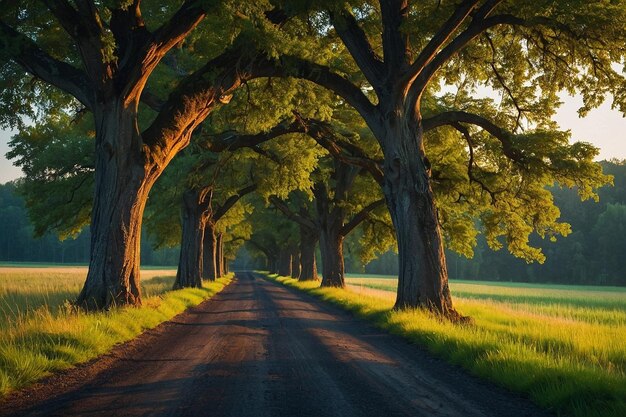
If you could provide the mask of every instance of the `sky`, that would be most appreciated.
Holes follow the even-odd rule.
[[[576,110],[582,106],[582,99],[578,97],[571,97],[564,94],[560,99],[564,102],[554,118],[559,124],[561,128],[572,130],[572,141],[584,141],[592,143],[600,149],[598,160],[615,158],[626,159],[626,120],[619,111],[611,109],[610,101],[605,101],[603,105],[593,110],[584,118],[579,118]],[[0,184],[17,178],[22,175],[20,169],[13,166],[11,162],[6,159],[5,155],[9,149],[8,142],[13,132],[6,130],[0,130]]]

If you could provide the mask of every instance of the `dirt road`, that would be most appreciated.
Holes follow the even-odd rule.
[[[467,375],[460,370],[433,358],[418,348],[394,337],[384,334],[342,312],[304,295],[246,273],[241,273],[231,285],[211,300],[179,316],[153,334],[140,347],[118,355],[105,369],[56,397],[45,399],[25,410],[10,409],[11,402],[3,405],[3,411],[16,415],[51,416],[240,416],[244,417],[285,416],[377,416],[534,416],[545,415],[527,401]]]

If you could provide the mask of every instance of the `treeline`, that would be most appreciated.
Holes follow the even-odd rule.
[[[614,185],[601,188],[598,193],[600,198],[599,202],[589,201],[581,202],[576,190],[551,187],[555,203],[561,209],[561,220],[571,224],[572,232],[566,237],[560,237],[552,243],[548,238],[542,239],[535,235],[531,239],[532,245],[540,247],[547,258],[544,263],[527,263],[523,260],[513,256],[504,249],[495,252],[489,248],[484,238],[479,236],[473,259],[468,259],[451,251],[447,250],[448,271],[452,279],[509,281],[543,283],[612,285],[626,285],[626,273],[624,257],[626,253],[626,161],[601,161],[604,172],[614,176]],[[396,275],[398,271],[397,256],[391,252],[385,254],[365,267],[366,273]],[[359,272],[358,264],[347,262],[348,269],[352,272]]]
[[[572,233],[553,242],[536,236],[531,239],[531,244],[541,247],[547,258],[543,264],[526,262],[513,256],[506,250],[493,251],[488,246],[484,238],[479,236],[472,260],[447,249],[448,272],[454,279],[561,283],[570,284],[626,285],[626,274],[623,257],[626,252],[626,161],[602,161],[603,170],[614,177],[614,186],[601,188],[598,193],[600,197],[600,202],[589,201],[581,202],[575,190],[551,187],[556,205],[561,209],[561,218],[572,226]],[[17,194],[14,183],[0,184],[0,262],[88,263],[89,259],[90,230],[85,230],[74,239],[60,240],[50,233],[36,239],[22,197]],[[398,262],[396,253],[388,252],[364,266],[357,253],[351,252],[348,244],[345,253],[347,272],[398,275]],[[179,246],[155,250],[149,235],[142,238],[142,265],[175,265],[178,260]],[[242,247],[234,267],[253,268],[262,267],[262,260],[256,260]]]
[[[75,237],[61,240],[54,233],[47,233],[40,237],[34,237],[34,227],[28,216],[23,197],[16,192],[16,185],[11,182],[4,184],[0,184],[0,262],[26,262],[51,263],[87,264],[89,260],[90,240],[89,227]],[[178,248],[167,248],[154,250],[150,237],[143,235],[141,251],[141,260],[143,265],[164,266],[176,265],[178,258]]]

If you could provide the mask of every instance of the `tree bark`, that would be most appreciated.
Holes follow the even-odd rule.
[[[217,277],[216,252],[217,240],[215,230],[215,224],[210,218],[205,224],[203,248],[203,272],[202,277],[209,281],[215,281]]]
[[[174,285],[174,289],[189,287],[202,287],[203,262],[203,244],[206,220],[210,202],[210,198],[205,190],[186,190],[183,194],[182,203],[182,232],[179,264],[176,279]]]
[[[278,262],[276,257],[274,256],[268,256],[267,259],[267,268],[270,274],[276,274],[278,273],[278,269],[277,264]]]
[[[127,106],[117,102],[103,104],[94,111],[97,126],[96,147],[95,191],[91,224],[91,244],[89,269],[85,283],[76,301],[77,305],[89,310],[108,309],[115,305],[141,305],[140,274],[140,245],[142,218],[149,191],[162,171],[163,166],[154,162],[147,148],[140,145],[141,141],[135,122],[134,102]]]
[[[325,183],[317,183],[314,188],[315,204],[321,230],[320,241],[320,246],[322,258],[322,287],[345,287],[343,248],[343,241],[345,237],[343,230],[346,216],[346,212],[343,203],[348,201],[349,193],[355,178],[359,171],[356,167],[345,164],[338,160],[334,160],[334,176],[335,182],[332,199]]]
[[[320,245],[322,260],[322,278],[321,287],[334,287],[345,288],[343,246],[344,236],[340,234],[337,228],[330,228],[322,229],[320,240]]]
[[[396,119],[388,124],[387,137],[385,141],[384,170],[385,174],[384,192],[386,200],[396,232],[399,255],[399,277],[396,303],[394,308],[398,309],[422,307],[441,313],[451,318],[460,318],[453,308],[448,283],[448,278],[442,237],[431,185],[428,161],[424,158],[423,134],[417,118],[412,120],[408,117]]]
[[[287,248],[283,248],[281,252],[278,257],[278,275],[287,277],[291,276],[291,254]]]
[[[319,279],[317,272],[317,267],[316,263],[315,250],[317,243],[319,239],[319,235],[317,231],[313,231],[302,225],[300,225],[300,270],[299,281],[318,281]]]

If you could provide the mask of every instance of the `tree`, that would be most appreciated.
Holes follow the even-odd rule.
[[[549,120],[558,102],[555,98],[558,90],[583,91],[586,109],[598,105],[606,91],[614,91],[620,100],[623,77],[612,69],[611,64],[620,60],[625,37],[622,22],[626,9],[621,2],[601,3],[548,1],[537,4],[491,0],[468,0],[456,3],[435,1],[412,4],[405,0],[382,1],[348,4],[332,2],[297,7],[285,4],[285,9],[333,29],[320,31],[317,37],[320,45],[342,43],[357,68],[340,60],[313,59],[305,55],[283,54],[279,63],[287,74],[308,79],[335,92],[359,112],[378,141],[384,153],[384,193],[397,235],[400,269],[396,308],[425,307],[454,319],[460,318],[452,306],[438,211],[444,205],[436,203],[432,165],[425,139],[427,132],[446,127],[455,129],[466,144],[456,146],[465,158],[470,184],[478,186],[484,181],[474,173],[480,169],[482,176],[509,178],[509,187],[525,187],[527,181],[533,181],[534,196],[549,200],[540,190],[555,179],[568,186],[578,185],[583,198],[591,196],[591,189],[607,181],[592,162],[594,151],[588,146],[568,143]],[[496,247],[504,229],[509,247],[515,253],[530,253],[535,259],[543,256],[528,247],[528,235],[536,229],[541,235],[565,232],[564,227],[557,224],[555,208],[544,216],[537,230],[527,208],[521,216],[505,206],[531,206],[532,200],[525,202],[513,196],[480,203],[494,207],[493,213],[482,216],[489,242]],[[491,100],[471,100],[475,85],[487,84],[504,95],[498,107]],[[451,84],[458,90],[456,95],[434,95],[442,83]],[[479,150],[486,165],[480,165],[475,157]],[[483,191],[487,194],[498,192],[485,186]],[[490,166],[496,160],[497,170]]]
[[[315,201],[311,202],[307,195],[302,193],[291,193],[287,202],[273,196],[269,201],[289,219],[297,223],[300,227],[302,256],[314,258],[314,245],[310,245],[307,241],[308,236],[320,237],[322,261],[322,286],[331,287],[345,287],[343,245],[345,237],[370,217],[371,213],[384,205],[384,200],[374,191],[379,188],[371,179],[363,181],[366,175],[361,168],[348,165],[335,158],[327,157],[312,175],[316,179],[311,191]],[[367,246],[380,247],[373,242],[386,240],[386,245],[381,251],[385,251],[391,241],[389,233],[380,233],[375,236],[369,235],[370,240],[362,243]],[[301,280],[311,279],[301,275]],[[308,264],[302,263],[303,271]]]
[[[235,13],[236,6],[227,2],[211,3],[187,0],[178,8],[170,4],[154,6],[144,20],[140,1],[116,1],[101,3],[88,0],[71,3],[65,0],[43,1],[45,6],[8,4],[0,14],[0,35],[3,81],[3,124],[19,124],[19,113],[10,114],[15,102],[11,92],[21,93],[28,77],[22,76],[18,82],[11,81],[15,74],[26,71],[37,79],[39,92],[28,97],[33,106],[46,110],[54,105],[80,106],[92,114],[95,128],[95,174],[93,208],[91,218],[91,256],[88,276],[76,303],[89,309],[108,308],[112,305],[139,304],[141,298],[139,280],[139,253],[142,216],[150,189],[174,156],[189,143],[193,130],[216,108],[229,102],[233,92],[248,80],[265,75],[264,60],[248,53],[250,22],[279,24],[282,17],[266,10],[263,5],[246,4],[242,13]],[[182,43],[201,22],[211,29],[203,34],[210,38],[197,49],[211,57],[198,67],[197,60],[171,50]],[[168,83],[150,77],[167,56],[173,61],[168,65],[170,93],[166,101],[145,87],[149,83],[163,89]],[[231,31],[240,21],[244,22],[238,36],[230,37]],[[146,109],[142,104],[156,111],[156,115],[140,116]],[[68,95],[57,100],[51,86]]]
[[[318,281],[317,267],[315,255],[316,247],[320,237],[320,230],[318,222],[313,213],[313,208],[311,202],[311,190],[303,191],[292,193],[284,200],[276,196],[271,196],[270,201],[273,207],[280,211],[289,221],[297,224],[299,238],[300,260],[300,273],[298,277],[300,281]],[[278,270],[279,275],[285,275],[286,270]]]

